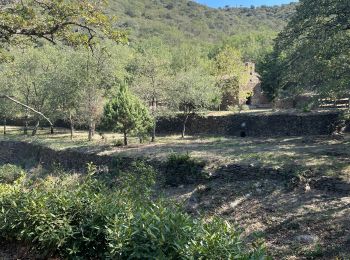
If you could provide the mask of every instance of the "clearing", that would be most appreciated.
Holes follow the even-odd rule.
[[[211,178],[199,183],[182,185],[178,187],[165,187],[161,192],[167,196],[184,204],[188,211],[194,214],[203,214],[209,217],[219,215],[243,227],[248,238],[257,235],[265,238],[270,254],[277,259],[347,259],[350,255],[350,135],[335,138],[326,136],[302,137],[255,138],[242,138],[207,136],[192,136],[182,139],[178,136],[160,136],[156,143],[138,144],[136,137],[131,139],[131,145],[127,147],[116,147],[117,140],[121,139],[121,135],[109,133],[104,135],[96,134],[94,142],[87,142],[87,132],[77,131],[74,141],[70,140],[69,131],[57,128],[55,135],[48,135],[48,129],[41,129],[36,137],[26,137],[20,134],[21,129],[17,127],[8,127],[8,135],[0,137],[0,141],[22,141],[46,146],[56,150],[72,149],[85,153],[115,156],[154,158],[164,161],[170,153],[188,153],[193,157],[206,162],[205,170],[211,174]]]

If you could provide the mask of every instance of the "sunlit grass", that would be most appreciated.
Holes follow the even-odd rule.
[[[336,175],[341,174],[345,176],[350,176],[348,166],[350,163],[350,136],[348,135],[342,140],[338,140],[327,137],[289,137],[267,138],[245,138],[218,136],[187,136],[184,140],[179,135],[159,136],[154,144],[147,140],[140,145],[138,138],[134,137],[129,138],[129,146],[125,147],[117,147],[115,144],[124,137],[120,134],[114,133],[101,133],[97,131],[92,142],[87,141],[88,134],[87,131],[76,131],[73,140],[71,140],[69,130],[60,128],[55,129],[55,135],[50,135],[48,129],[40,129],[35,137],[23,135],[21,127],[8,127],[6,136],[0,135],[0,140],[11,140],[28,142],[43,145],[56,150],[74,149],[78,149],[84,152],[116,156],[144,157],[152,159],[164,160],[172,153],[187,153],[196,158],[207,161],[208,167],[217,167],[227,164],[236,163],[260,167],[260,166],[277,168],[286,167],[301,167],[305,168],[310,167],[321,169],[328,175]]]

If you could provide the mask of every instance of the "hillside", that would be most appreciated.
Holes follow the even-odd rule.
[[[224,8],[216,9],[205,6],[192,1],[184,0],[136,0],[132,1],[124,0],[110,0],[110,10],[112,14],[117,16],[120,27],[130,31],[130,41],[141,38],[147,38],[153,36],[158,36],[164,39],[171,44],[178,44],[179,42],[191,40],[209,43],[214,43],[225,40],[231,36],[257,32],[267,32],[267,34],[275,34],[282,29],[295,9],[295,4],[270,7],[265,6],[256,8]]]

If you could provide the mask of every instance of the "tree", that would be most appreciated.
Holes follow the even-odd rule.
[[[174,85],[172,88],[173,92],[172,96],[173,98],[170,104],[168,104],[172,106],[182,113],[183,117],[182,134],[182,138],[184,138],[186,133],[186,125],[190,115],[195,114],[199,112],[219,104],[214,102],[220,102],[221,95],[219,89],[216,87],[214,78],[208,74],[208,72],[200,68],[192,68],[191,70],[179,72],[179,73],[175,75],[174,81]]]
[[[297,11],[290,21],[287,26],[279,35],[276,41],[272,58],[275,66],[269,67],[267,65],[263,80],[268,81],[272,78],[278,79],[279,84],[273,86],[273,92],[277,93],[296,94],[307,92],[314,93],[325,97],[340,98],[338,97],[350,96],[349,90],[350,78],[350,68],[349,64],[350,54],[350,18],[349,14],[350,4],[348,0],[325,0],[319,1],[305,0],[301,0],[297,7]],[[284,68],[278,71],[277,67]]]
[[[7,133],[7,120],[9,119],[13,119],[17,112],[18,112],[18,108],[14,105],[15,104],[7,99],[1,99],[1,96],[0,98],[0,114],[2,118],[3,124],[3,134],[6,135]]]
[[[100,44],[96,46],[93,54],[85,48],[77,48],[74,50],[66,49],[60,69],[55,80],[54,102],[58,105],[58,111],[55,112],[62,117],[60,119],[65,119],[70,122],[71,128],[71,134],[74,130],[74,124],[78,122],[87,126],[89,130],[87,139],[92,140],[95,132],[96,124],[98,124],[103,113],[103,108],[105,100],[118,82],[124,80],[125,74],[124,67],[119,65],[121,59],[123,59],[123,55],[119,55],[121,51],[126,51],[125,48],[114,47],[108,44]]]
[[[223,96],[222,105],[225,110],[229,105],[234,105],[234,103],[239,103],[239,100],[246,97],[247,93],[242,93],[241,88],[242,85],[247,85],[249,77],[249,73],[245,66],[243,62],[242,57],[239,51],[229,46],[225,46],[214,56],[213,68],[214,74],[216,77],[217,84],[221,90]]]
[[[41,118],[44,118],[50,124],[52,133],[52,121],[44,114],[49,115],[52,110],[49,99],[52,88],[51,87],[51,79],[56,70],[56,66],[52,59],[52,53],[47,51],[42,51],[38,49],[30,48],[25,51],[14,49],[13,52],[15,58],[9,62],[2,65],[1,76],[1,85],[2,94],[0,96],[9,100],[25,108],[25,122],[24,133],[27,134],[28,126],[28,120],[31,112],[34,112],[34,119],[36,123],[31,135],[35,135]]]
[[[34,42],[36,46],[42,46],[41,38],[55,44],[59,42],[72,46],[83,46],[88,47],[93,51],[93,46],[97,44],[99,38],[109,38],[116,42],[126,42],[126,34],[114,28],[112,19],[104,13],[106,0],[74,0],[70,1],[54,0],[26,0],[22,1],[12,0],[0,2],[0,58],[3,60],[9,60],[8,55],[3,53],[4,45],[8,48],[19,43],[23,43]],[[26,100],[24,105],[27,106],[27,110],[40,111],[36,108],[28,105],[31,93],[32,91],[28,87],[20,89]],[[36,105],[43,106],[47,97],[41,99],[36,99]],[[96,103],[94,98],[88,97],[91,105]],[[38,119],[32,135],[34,135],[38,126],[39,120]],[[94,112],[96,107],[89,106],[90,112]],[[90,120],[92,128],[94,128],[94,120]],[[91,136],[92,131],[89,131],[89,140]],[[27,132],[27,123],[24,131]],[[0,93],[3,97],[5,93]],[[36,67],[40,67],[39,63]]]
[[[128,134],[133,133],[139,135],[141,135],[149,131],[153,124],[153,121],[147,109],[137,97],[130,93],[128,89],[125,85],[121,85],[116,95],[105,105],[103,123],[110,129],[117,132],[122,132],[124,136],[124,145],[128,145]]]
[[[77,122],[89,126],[89,139],[91,140],[96,125],[101,117],[103,110],[104,99],[118,80],[124,79],[124,75],[123,68],[119,66],[119,58],[123,57],[119,54],[120,46],[112,47],[107,44],[95,46],[94,55],[88,50],[82,47],[73,49],[62,45],[46,45],[40,48],[28,48],[25,50],[12,49],[11,52],[14,56],[13,60],[3,64],[0,75],[0,93],[6,93],[8,97],[12,96],[24,106],[25,104],[25,116],[27,122],[32,112],[34,112],[36,123],[33,133],[34,134],[39,122],[41,118],[46,118],[41,113],[51,118],[50,122],[57,119],[62,119],[70,122],[71,136],[73,138],[74,126]]]
[[[224,40],[223,46],[228,46],[240,51],[240,54],[244,60],[248,61],[255,61],[258,65],[266,54],[272,51],[274,42],[274,40],[277,36],[277,32],[273,30],[268,30],[266,29],[262,31],[248,30],[244,32],[231,36]]]
[[[161,113],[162,109],[159,109],[159,105],[166,103],[169,98],[168,84],[169,80],[170,68],[169,70],[171,56],[168,47],[165,46],[162,41],[157,38],[153,38],[147,41],[142,42],[138,48],[138,52],[132,63],[128,66],[130,74],[132,74],[131,79],[132,90],[151,107],[151,113],[154,119],[154,123],[152,134],[152,142],[154,142],[156,137],[156,126],[157,120]]]
[[[0,42],[12,44],[24,38],[33,41],[40,39],[44,39],[53,43],[57,43],[57,40],[65,42],[69,44],[80,45],[82,44],[91,46],[96,38],[106,36],[117,41],[123,41],[126,39],[124,33],[113,28],[112,19],[104,13],[105,1],[101,0],[94,1],[92,0],[72,0],[68,1],[56,0],[24,0],[20,1],[14,0],[4,2],[6,4],[0,4]]]

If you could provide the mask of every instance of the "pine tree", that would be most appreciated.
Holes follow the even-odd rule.
[[[124,145],[128,145],[128,134],[135,134],[139,136],[139,137],[143,136],[149,132],[153,125],[153,120],[147,108],[136,96],[131,93],[125,85],[122,85],[117,93],[106,105],[104,111],[104,122],[107,127],[115,132],[119,132],[123,133],[124,137]]]

